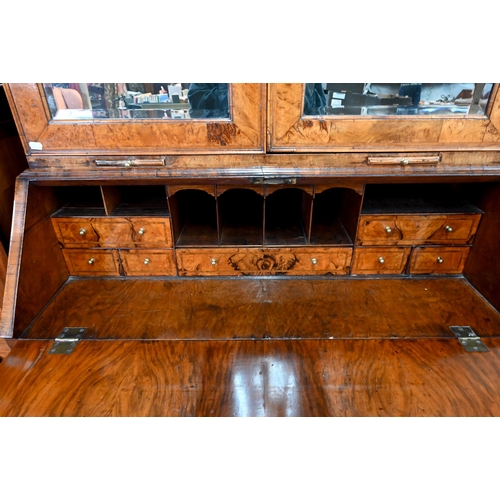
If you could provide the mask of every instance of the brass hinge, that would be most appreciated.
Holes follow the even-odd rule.
[[[277,185],[287,185],[296,184],[296,178],[261,177],[255,177],[250,179],[252,184]]]
[[[469,352],[488,352],[489,350],[486,346],[476,334],[470,326],[450,326],[451,330],[468,353]]]
[[[53,345],[49,351],[49,354],[71,354],[75,349],[77,344],[82,338],[86,330],[86,327],[65,327],[59,336],[55,340]]]

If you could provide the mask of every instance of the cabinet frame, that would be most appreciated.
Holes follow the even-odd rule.
[[[305,84],[275,83],[268,85],[268,152],[350,152],[354,151],[379,152],[401,151],[416,152],[476,150],[500,150],[500,96],[498,83],[493,85],[491,96],[485,115],[473,115],[458,117],[430,116],[390,116],[386,117],[366,116],[303,116]]]
[[[121,120],[117,119],[75,120],[52,120],[47,104],[42,84],[28,83],[5,84],[7,94],[23,143],[27,156],[33,153],[42,155],[61,154],[77,155],[100,154],[126,155],[133,154],[196,154],[237,152],[242,153],[264,152],[265,106],[266,85],[262,84],[250,83],[229,84],[229,93],[230,119],[199,119],[185,120],[137,119]],[[33,149],[29,144],[33,142],[42,144],[42,150]]]

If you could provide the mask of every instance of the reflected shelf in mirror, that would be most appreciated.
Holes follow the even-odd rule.
[[[446,116],[485,115],[493,86],[491,83],[336,83],[306,83],[304,93],[304,107],[303,116],[331,115],[338,116]]]
[[[48,106],[53,120],[85,120],[128,119],[180,120],[201,119],[229,119],[229,88],[227,83],[77,83],[44,83],[43,87]]]

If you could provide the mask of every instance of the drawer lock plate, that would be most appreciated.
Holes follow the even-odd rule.
[[[71,354],[75,349],[77,344],[82,338],[86,330],[86,327],[65,327],[59,336],[55,340],[53,345],[49,351],[49,354]]]
[[[476,334],[470,326],[450,326],[451,331],[452,331],[467,352],[488,352],[489,350],[486,346]]]

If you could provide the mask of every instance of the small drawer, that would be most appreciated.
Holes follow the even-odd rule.
[[[98,218],[52,218],[53,224],[59,242],[66,248],[99,247],[104,248],[158,246],[172,248],[171,222],[169,218],[107,217]]]
[[[379,247],[381,248],[359,248],[355,249],[354,254],[352,274],[403,274],[411,249],[409,248]]]
[[[433,247],[431,248],[415,248],[412,253],[410,261],[410,274],[458,274],[462,273],[467,258],[471,247]]]
[[[120,274],[119,269],[119,262],[118,251],[114,250],[94,250],[63,250],[63,254],[67,264],[70,275],[93,275],[100,276],[111,275],[115,276]]]
[[[119,250],[120,257],[123,265],[124,274],[131,276],[170,276],[177,275],[173,250]]]
[[[94,230],[92,223],[94,219],[84,218],[53,218],[52,222],[58,241],[65,247],[90,247],[99,246],[99,236]]]
[[[361,216],[358,230],[357,245],[410,245],[427,243],[432,244],[444,244],[448,243],[461,244],[471,243],[476,232],[482,214],[472,214],[470,215],[455,215],[451,216],[441,215],[393,215]]]
[[[293,275],[312,274],[325,275],[329,274],[340,275],[348,274],[352,256],[352,248],[307,248],[267,249],[225,249],[177,250],[177,259],[180,275],[267,275],[282,274]]]
[[[169,218],[116,218],[93,219],[93,226],[96,231],[101,237],[104,246],[110,247],[160,247],[172,248],[171,224]]]

